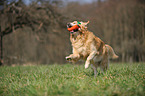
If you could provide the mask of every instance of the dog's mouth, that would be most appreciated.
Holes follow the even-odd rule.
[[[71,34],[73,34],[77,32],[79,30],[77,29],[70,31]]]
[[[72,34],[73,34],[77,32],[79,30],[77,29],[73,29],[71,30],[67,30]],[[74,27],[69,23],[68,22],[67,27],[68,29]]]

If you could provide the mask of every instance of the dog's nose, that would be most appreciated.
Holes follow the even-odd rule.
[[[68,26],[70,26],[70,23],[67,23]]]
[[[67,26],[68,28],[72,27],[70,23],[67,23]]]

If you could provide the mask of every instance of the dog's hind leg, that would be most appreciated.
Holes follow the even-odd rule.
[[[90,62],[91,64],[91,60],[93,60],[93,59],[98,53],[95,51],[93,51],[87,58],[87,59],[85,63],[85,69],[89,67]]]
[[[106,72],[107,72],[107,70],[109,67],[109,59],[107,58],[105,58],[101,61],[100,66],[100,67],[103,73]]]
[[[94,65],[94,62],[92,62],[91,66],[94,72],[94,77],[96,77],[98,73],[97,72],[97,66]]]

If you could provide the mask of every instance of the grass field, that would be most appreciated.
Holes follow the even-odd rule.
[[[99,69],[98,68],[99,73],[97,77],[95,79],[91,68],[86,69],[85,70],[84,65],[74,65],[70,64],[60,65],[55,64],[53,65],[49,65],[27,66],[14,66],[16,67],[4,66],[0,67],[0,96],[145,96],[145,63],[125,64],[117,63],[119,64],[117,64],[113,63],[115,64],[110,64],[110,67],[107,73],[103,74],[101,73]]]

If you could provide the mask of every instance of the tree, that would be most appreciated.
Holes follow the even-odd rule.
[[[4,8],[0,10],[0,19],[1,23],[0,28],[1,28],[0,33],[0,65],[2,65],[3,61],[3,37],[6,36],[6,35],[11,33],[18,29],[22,28],[26,26],[30,27],[33,31],[37,31],[38,30],[43,26],[47,26],[51,23],[47,21],[51,21],[45,18],[37,17],[32,13],[35,10],[44,10],[50,15],[52,16],[50,17],[55,17],[55,14],[52,9],[51,11],[51,6],[40,6],[36,4],[32,4],[31,8],[32,7],[34,8],[30,9],[20,0],[17,2],[12,2],[9,4],[5,4],[5,1],[2,2],[4,3],[0,3],[4,6]],[[39,27],[37,28],[33,27],[36,25]]]

